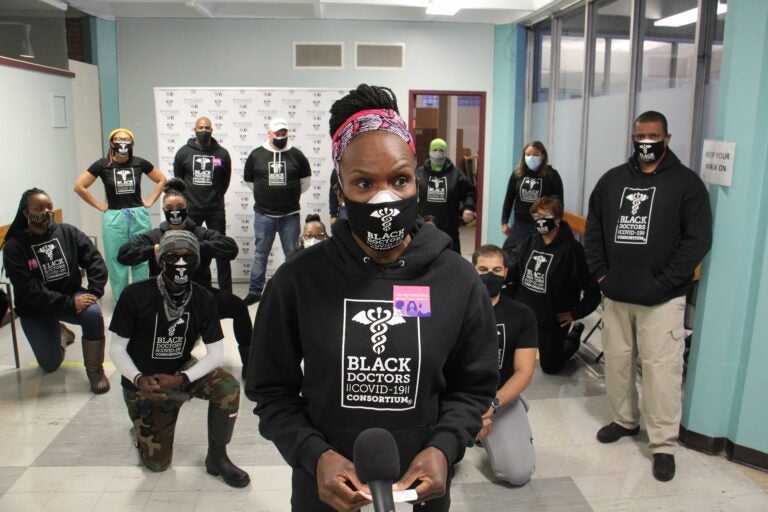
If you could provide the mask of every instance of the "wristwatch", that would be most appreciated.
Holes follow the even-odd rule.
[[[496,413],[501,406],[502,405],[498,397],[494,397],[490,404],[493,409],[493,412]]]

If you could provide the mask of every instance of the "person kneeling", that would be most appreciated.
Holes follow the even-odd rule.
[[[230,442],[239,408],[240,388],[237,379],[220,367],[223,355],[223,336],[214,300],[210,292],[190,280],[200,260],[199,242],[193,234],[185,230],[167,231],[158,245],[156,259],[163,272],[157,277],[129,285],[119,299],[109,328],[113,332],[110,354],[115,365],[121,373],[124,399],[134,425],[137,444],[142,462],[151,471],[164,471],[171,464],[175,426],[181,405],[187,398],[194,397],[209,401],[208,418],[208,452],[205,462],[207,473],[221,477],[229,486],[244,487],[250,483],[249,475],[233,464],[227,456],[226,445]],[[190,354],[199,336],[203,339],[208,353],[198,361]]]
[[[476,269],[488,290],[495,315],[499,346],[499,388],[488,410],[483,416],[483,427],[477,437],[486,449],[494,476],[511,484],[520,486],[528,482],[535,469],[535,453],[531,429],[527,415],[528,405],[522,394],[531,382],[535,367],[537,344],[537,322],[534,312],[522,303],[504,296],[501,291],[507,272],[505,253],[500,247],[489,244],[476,249],[472,259]]]

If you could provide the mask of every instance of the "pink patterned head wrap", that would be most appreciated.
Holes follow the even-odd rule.
[[[371,131],[386,131],[396,135],[407,143],[412,154],[416,154],[414,142],[406,123],[394,109],[369,109],[357,112],[344,122],[338,129],[332,138],[332,156],[336,172],[338,173],[340,161],[345,150],[354,137],[363,133]]]

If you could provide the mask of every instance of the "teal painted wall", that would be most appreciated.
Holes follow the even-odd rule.
[[[106,138],[111,131],[120,126],[117,45],[116,22],[94,18],[89,18],[89,30],[91,37],[91,45],[90,52],[92,63],[98,66],[101,97],[102,125],[103,137],[105,152],[107,145]]]
[[[505,238],[501,231],[501,212],[509,177],[516,164],[522,150],[524,125],[526,33],[521,25],[496,25],[494,32],[493,94],[490,158],[486,159],[485,168],[489,175],[487,182],[489,188],[488,201],[486,208],[488,218],[487,239],[482,243],[493,243],[501,246]]]
[[[724,437],[739,445],[768,453],[768,398],[768,373],[765,368],[768,357],[768,325],[765,321],[768,305],[767,219],[768,215],[768,94],[768,6],[764,0],[729,2],[726,20],[723,63],[718,104],[716,139],[736,142],[733,187],[710,186],[714,217],[714,246],[704,265],[683,412],[683,426],[689,430],[712,437]]]

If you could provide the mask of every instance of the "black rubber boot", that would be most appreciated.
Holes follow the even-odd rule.
[[[575,323],[570,331],[566,336],[563,345],[563,356],[564,360],[568,360],[579,350],[581,341],[581,336],[584,330],[584,324],[579,323]]]
[[[242,368],[241,373],[242,379],[245,380],[247,373],[247,368],[250,351],[250,345],[244,346],[240,345],[238,348],[242,364]]]
[[[233,464],[228,457],[225,446],[230,442],[236,421],[237,411],[232,412],[221,409],[209,403],[208,416],[208,429],[209,445],[208,452],[205,462],[206,469],[209,474],[216,476],[221,476],[228,485],[239,488],[247,486],[251,481],[248,474]]]
[[[110,391],[110,384],[103,370],[103,366],[105,347],[105,338],[97,340],[82,340],[82,349],[86,373],[90,383],[90,388],[94,394],[102,394]]]

